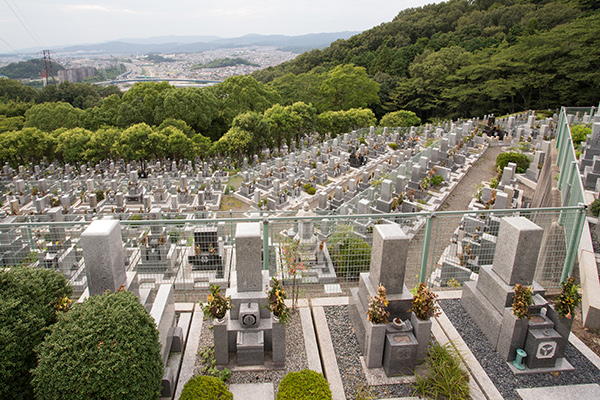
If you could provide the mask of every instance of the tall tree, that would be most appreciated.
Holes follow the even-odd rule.
[[[379,84],[368,78],[365,68],[349,64],[347,65],[339,65],[329,72],[327,79],[320,85],[320,94],[324,97],[321,103],[317,107],[321,110],[329,110],[336,111],[367,107],[379,101],[378,93],[379,89]]]
[[[160,124],[169,118],[174,118],[184,121],[197,132],[205,132],[209,127],[211,123],[218,115],[217,100],[213,93],[207,90],[199,88],[186,88],[166,91],[161,92],[157,100],[156,106],[154,110],[154,120],[155,124]]]
[[[62,128],[72,129],[78,126],[79,118],[83,111],[74,107],[67,103],[58,102],[54,103],[44,103],[35,105],[25,112],[25,127],[34,127],[47,132],[51,132],[57,129]]]

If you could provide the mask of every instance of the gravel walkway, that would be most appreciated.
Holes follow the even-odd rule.
[[[366,378],[362,369],[359,357],[362,354],[352,326],[348,312],[348,306],[331,306],[324,309],[338,365],[347,399],[354,399],[358,390],[362,386],[366,385]],[[407,397],[412,395],[414,391],[413,384],[397,384],[395,385],[381,385],[369,387],[368,390],[373,399],[384,399],[396,397]]]
[[[488,181],[497,174],[494,167],[496,158],[503,150],[501,146],[495,147],[488,147],[482,155],[477,161],[469,170],[459,184],[455,188],[444,203],[440,206],[439,211],[447,211],[466,210],[473,196],[475,190],[475,186],[483,181]]]
[[[254,371],[240,371],[232,372],[229,384],[258,383],[263,383],[272,382],[274,385],[274,393],[276,394],[279,382],[288,372],[304,370],[308,368],[308,364],[304,341],[300,315],[299,311],[293,311],[290,320],[286,326],[286,359],[285,368],[280,370]],[[205,320],[202,326],[202,331],[199,343],[199,350],[214,344],[213,333],[209,327],[212,325]],[[201,375],[202,361],[197,355],[194,376]]]
[[[576,370],[570,372],[550,373],[515,376],[505,362],[492,347],[485,336],[464,310],[458,300],[443,300],[439,302],[442,308],[471,351],[479,362],[502,395],[504,399],[521,399],[516,392],[516,388],[528,388],[596,383],[600,382],[600,371],[569,342],[565,354],[567,359]]]

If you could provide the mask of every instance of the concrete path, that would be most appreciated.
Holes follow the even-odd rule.
[[[517,392],[523,400],[594,400],[600,399],[600,385],[596,384],[586,384],[582,385],[560,386],[537,388],[517,389]]]

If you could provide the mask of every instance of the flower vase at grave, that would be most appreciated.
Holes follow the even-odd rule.
[[[227,325],[226,320],[223,316],[223,318],[214,318],[212,322],[213,324],[214,346],[215,359],[217,365],[226,365],[229,361],[228,340]]]
[[[554,329],[566,340],[568,340],[572,328],[573,322],[573,318],[566,317],[561,317],[555,309],[554,305],[548,306],[546,315],[548,319],[550,319],[554,324]]]
[[[286,330],[285,324],[281,323],[279,318],[273,315],[272,320],[272,360],[274,367],[279,368],[283,368],[285,364],[286,340]]]
[[[427,355],[428,346],[431,336],[432,323],[431,319],[425,320],[421,320],[416,317],[415,313],[411,313],[411,323],[413,327],[413,331],[418,343],[417,352],[417,364],[423,363]]]
[[[363,352],[367,368],[376,368],[382,366],[385,339],[387,324],[374,324],[370,321],[368,321],[365,338],[365,347]]]

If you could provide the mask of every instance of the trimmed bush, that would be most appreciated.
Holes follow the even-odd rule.
[[[530,160],[527,155],[521,153],[513,152],[506,152],[498,155],[495,162],[495,167],[497,171],[499,167],[502,172],[509,162],[517,163],[516,173],[525,173],[528,168],[530,164]]]
[[[50,270],[29,268],[22,267],[5,270],[0,270],[0,383],[0,399],[33,399],[33,391],[30,370],[36,367],[37,359],[34,350],[43,340],[48,331],[48,327],[55,323],[58,305],[63,297],[71,295],[72,291],[65,278],[61,273]]]
[[[310,195],[314,195],[316,192],[316,188],[311,186],[311,187],[307,189],[307,193]]]
[[[110,292],[92,297],[61,316],[41,347],[39,353],[39,363],[33,374],[33,385],[37,400],[57,400],[64,399],[77,400],[98,399],[143,400],[159,399],[163,369],[158,333],[154,320],[131,292],[120,291],[115,293]]]
[[[289,372],[280,382],[277,394],[277,400],[294,400],[298,399],[309,400],[323,400],[332,399],[332,396],[329,384],[323,375],[311,370],[306,369],[299,372]]]
[[[234,399],[232,394],[222,380],[211,376],[196,376],[188,381],[184,386],[179,400],[223,400]]]

